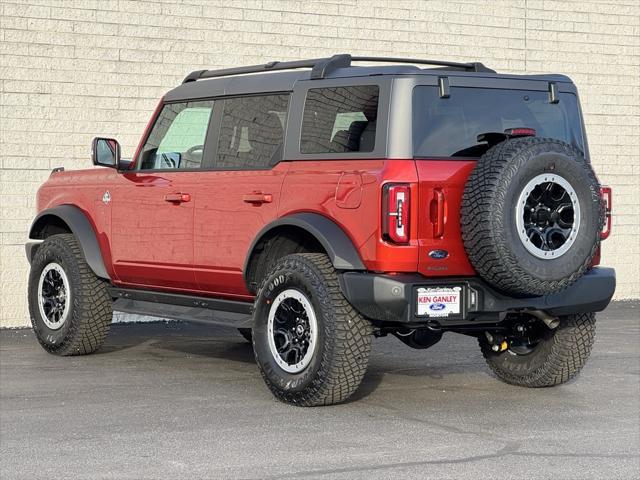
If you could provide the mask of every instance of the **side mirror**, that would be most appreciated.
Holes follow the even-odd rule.
[[[117,140],[109,138],[95,137],[92,142],[92,161],[94,165],[103,166],[113,168],[118,168],[120,161],[120,146]]]

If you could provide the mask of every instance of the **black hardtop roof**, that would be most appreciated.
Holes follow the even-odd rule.
[[[266,64],[216,70],[200,70],[190,73],[181,85],[168,92],[165,97],[167,101],[251,93],[285,91],[292,91],[297,81],[379,76],[456,76],[532,80],[573,83],[567,76],[555,74],[531,75],[522,75],[498,73],[479,63],[467,63],[384,57],[352,57],[348,53],[326,58],[286,62],[270,62]],[[384,63],[391,63],[392,65],[351,66],[351,61],[360,61]],[[435,68],[419,68],[418,64],[435,65]]]

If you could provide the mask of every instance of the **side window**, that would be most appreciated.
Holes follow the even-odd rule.
[[[289,95],[266,95],[262,96],[242,97],[224,100],[216,160],[216,168],[225,169],[247,169],[268,168],[278,163],[282,158],[284,140],[285,122],[289,99]]]
[[[303,117],[300,148],[302,154],[344,153],[349,152],[372,152],[375,147],[376,126],[378,111],[379,87],[374,85],[310,89],[306,98]]]
[[[206,134],[213,107],[213,101],[198,101],[196,102],[172,103],[164,106],[143,148],[141,156],[140,169],[186,169],[201,168]]]

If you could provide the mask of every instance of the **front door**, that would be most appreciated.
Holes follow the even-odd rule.
[[[114,271],[120,283],[133,286],[166,288],[176,290],[197,290],[197,285],[193,271],[194,227],[194,206],[197,201],[196,187],[200,178],[207,131],[213,108],[213,101],[167,103],[158,116],[137,160],[136,169],[121,175],[118,183],[110,193],[112,205],[112,251]]]
[[[289,94],[232,97],[217,105],[221,112],[217,148],[214,162],[215,170],[204,174],[195,208],[195,247],[194,251],[196,279],[200,289],[238,299],[249,298],[243,279],[243,265],[251,243],[262,228],[276,218],[281,189],[288,165],[281,161]]]

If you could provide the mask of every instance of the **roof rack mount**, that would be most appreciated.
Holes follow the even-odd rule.
[[[190,73],[182,82],[185,83],[201,79],[283,70],[290,70],[304,68],[311,68],[311,79],[320,79],[324,78],[337,69],[350,67],[352,61],[356,61],[388,63],[400,63],[441,66],[470,71],[495,73],[495,71],[485,67],[482,63],[474,62],[470,63],[391,57],[357,56],[347,54],[338,54],[331,57],[283,62],[275,61],[264,64],[213,70],[198,70]]]

